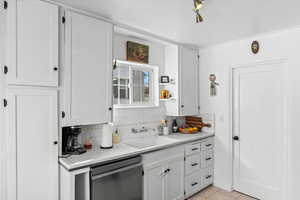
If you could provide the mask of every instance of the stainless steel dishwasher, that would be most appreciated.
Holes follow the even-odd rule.
[[[117,161],[93,167],[92,168],[90,173],[91,185],[91,200],[143,200],[143,172],[141,160],[142,160],[140,156],[131,158]]]

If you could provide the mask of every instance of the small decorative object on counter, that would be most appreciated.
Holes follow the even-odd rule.
[[[178,132],[178,127],[176,119],[174,119],[172,125],[172,132],[174,133]]]
[[[162,119],[161,124],[163,131],[163,135],[169,135],[169,128],[167,124],[168,123],[167,120],[163,120]]]
[[[113,134],[113,144],[119,144],[121,142],[121,138],[119,133],[117,128]]]
[[[89,139],[87,139],[84,143],[84,148],[88,150],[91,149],[92,149],[92,141],[90,137]]]

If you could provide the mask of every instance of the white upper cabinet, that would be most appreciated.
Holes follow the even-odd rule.
[[[165,65],[166,67],[165,74],[175,81],[171,84],[167,85],[165,88],[171,92],[173,99],[165,102],[166,108],[166,114],[170,116],[176,116],[197,115],[199,114],[198,87],[199,82],[198,77],[199,59],[197,50],[192,49],[181,46],[167,46],[165,53]]]
[[[58,126],[57,103],[57,91],[52,90],[33,88],[19,87],[17,88],[9,88],[7,95],[7,107],[5,108],[6,116],[6,129],[7,153],[9,156],[7,160],[7,183],[8,195],[7,199],[12,200],[58,200],[58,142]]]
[[[7,70],[8,68],[7,77],[8,84],[21,85],[46,86],[58,86],[58,56],[59,34],[58,30],[59,22],[59,11],[58,6],[38,0],[8,0],[7,19]]]
[[[63,123],[64,126],[93,124],[106,123],[110,121],[111,114],[112,100],[112,32],[113,28],[111,24],[105,22],[91,17],[76,13],[77,12],[65,11],[65,66],[63,72],[63,102],[62,111],[64,112]]]
[[[198,77],[198,53],[197,51],[182,47],[180,47],[179,52],[179,61],[180,65],[179,69],[180,75],[180,107],[181,115],[197,115],[199,111],[198,110],[198,82],[199,84]]]

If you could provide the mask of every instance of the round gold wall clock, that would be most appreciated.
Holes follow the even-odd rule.
[[[258,53],[260,48],[259,43],[258,41],[253,41],[251,47],[253,53],[256,54]]]

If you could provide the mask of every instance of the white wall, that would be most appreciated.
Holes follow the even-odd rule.
[[[149,45],[149,64],[158,66],[161,74],[162,74],[164,70],[165,56],[165,46],[161,44],[156,43],[143,40],[117,33],[114,35],[113,48],[114,54],[114,59],[126,60],[126,42],[131,41],[139,43]],[[159,107],[155,108],[148,108],[138,109],[134,108],[128,109],[114,109],[114,122],[120,124],[131,124],[147,122],[158,121],[165,117],[165,109],[162,103]]]
[[[285,65],[288,79],[286,91],[287,93],[287,109],[288,131],[283,134],[288,134],[288,140],[287,185],[286,183],[288,197],[285,200],[299,199],[300,158],[299,160],[300,144],[299,124],[300,106],[300,29],[294,29],[252,37],[237,41],[234,41],[200,50],[200,98],[201,112],[215,113],[216,121],[215,127],[216,135],[216,147],[215,154],[216,158],[215,165],[215,184],[220,187],[230,190],[232,185],[232,162],[231,158],[232,140],[232,136],[230,123],[230,67],[235,67],[247,64],[264,61],[269,61],[277,59],[286,59]],[[208,77],[210,73],[215,73],[220,84],[218,88],[218,95],[215,97],[209,97],[209,88]],[[260,52],[256,55],[252,54],[250,46],[253,40],[258,40],[261,45]]]

